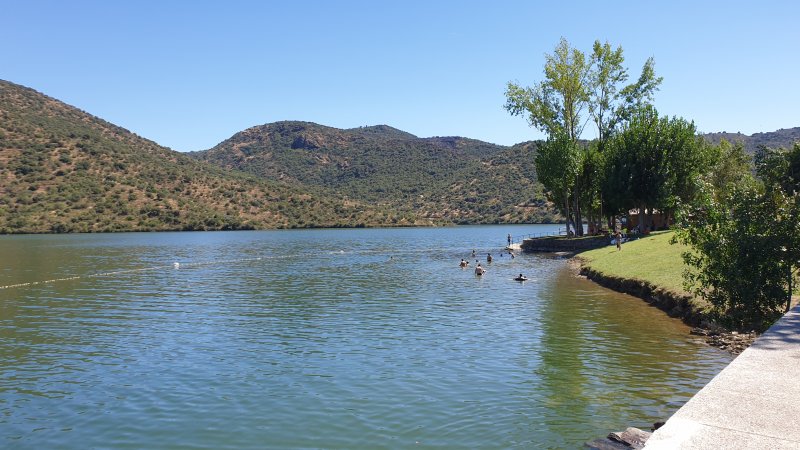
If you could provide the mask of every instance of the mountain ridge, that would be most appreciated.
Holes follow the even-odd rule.
[[[773,148],[790,148],[794,142],[800,141],[800,127],[793,127],[774,131],[753,133],[752,135],[745,135],[738,132],[734,133],[722,132],[704,133],[700,135],[713,144],[718,144],[723,138],[731,143],[741,142],[748,153],[753,154],[761,146]]]
[[[536,145],[521,145],[509,147],[457,136],[421,138],[385,125],[344,129],[300,121],[280,121],[252,127],[235,134],[209,150],[191,153],[195,158],[230,169],[240,170],[259,177],[278,179],[340,194],[360,202],[378,205],[407,214],[418,214],[451,223],[514,223],[552,221],[556,217],[552,208],[546,205],[542,188],[536,179],[533,163]]]
[[[89,232],[123,231],[209,230],[322,226],[349,226],[353,224],[371,224],[368,211],[355,202],[322,195],[317,192],[224,169],[198,161],[185,154],[168,149],[129,131],[29,88],[0,80],[0,233]]]
[[[547,201],[534,169],[537,140],[506,146],[458,136],[420,137],[385,124],[341,129],[304,121],[282,121],[250,127],[235,134],[210,149],[197,152],[177,152],[28,87],[0,80],[0,233],[259,229],[308,227],[417,226],[459,224],[530,223],[557,221],[559,216]],[[706,139],[749,139],[745,145],[788,146],[800,137],[800,127],[745,136],[740,134],[708,133]]]

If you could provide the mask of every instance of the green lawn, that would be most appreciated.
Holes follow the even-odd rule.
[[[622,244],[622,250],[618,251],[614,245],[581,253],[577,255],[583,262],[585,266],[604,274],[619,277],[647,281],[654,285],[679,293],[685,293],[683,286],[683,273],[685,266],[680,254],[685,251],[687,247],[681,244],[669,244],[675,232],[668,231],[653,233],[638,240]]]

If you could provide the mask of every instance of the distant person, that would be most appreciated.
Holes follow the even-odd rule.
[[[466,261],[462,258],[459,265],[462,269],[463,268],[467,267],[468,263],[467,261]]]
[[[490,253],[487,253],[487,262],[490,263],[492,262],[493,258]]]
[[[512,237],[510,233],[509,233],[507,237],[508,246],[511,246],[512,242]]]
[[[521,272],[518,277],[514,278],[515,281],[527,281],[527,277],[525,277]]]
[[[619,252],[620,250],[621,252],[621,234],[620,230],[617,230],[615,235],[616,241],[616,246]]]
[[[475,275],[481,276],[482,275],[485,273],[485,269],[482,267],[481,267],[480,263],[476,266],[475,271]]]
[[[475,257],[476,255],[476,251],[474,248],[472,251],[472,257]]]

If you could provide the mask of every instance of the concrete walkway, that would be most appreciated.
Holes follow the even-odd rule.
[[[800,449],[800,305],[797,305],[774,325],[681,408],[658,430],[650,437],[644,448],[649,450],[666,449]]]

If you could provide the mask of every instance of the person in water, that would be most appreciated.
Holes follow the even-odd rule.
[[[459,265],[462,269],[463,268],[467,267],[468,263],[462,258]]]
[[[475,274],[478,275],[482,275],[485,273],[485,269],[482,267],[481,266],[479,262],[475,269]]]
[[[520,272],[519,276],[514,279],[516,281],[525,281],[528,279],[521,273]]]
[[[491,263],[493,259],[490,253],[487,253],[487,262],[490,263]]]

